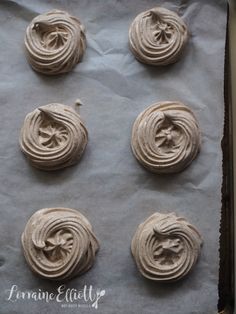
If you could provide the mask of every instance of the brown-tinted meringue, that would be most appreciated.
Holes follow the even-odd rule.
[[[156,7],[152,9],[141,13],[133,20],[129,32],[129,36],[130,48],[134,55],[140,62],[152,65],[159,66],[170,64],[175,62],[178,60],[182,53],[188,38],[187,26],[184,22],[176,13],[161,7]]]
[[[148,170],[155,173],[175,173],[181,171],[192,162],[199,152],[201,139],[200,138],[200,132],[197,121],[191,110],[188,107],[181,103],[176,101],[167,101],[163,102],[159,102],[150,106],[141,113],[139,115],[135,121],[133,126],[131,144],[133,153],[139,162]]]
[[[167,214],[155,213],[138,226],[137,230],[132,240],[131,248],[132,254],[139,270],[143,276],[149,279],[162,282],[169,282],[178,280],[187,275],[195,264],[198,258],[202,244],[202,240],[201,236],[195,227],[189,223],[183,218],[177,217],[175,213]]]
[[[88,220],[82,214],[76,210],[67,208],[47,208],[36,211],[31,217],[27,223],[21,239],[24,253],[27,262],[33,272],[47,279],[58,280],[68,279],[81,274],[89,270],[94,263],[95,255],[99,248],[99,244],[92,230],[92,227]]]
[[[29,160],[31,164],[37,168],[44,170],[57,170],[77,163],[82,155],[87,144],[88,138],[88,133],[78,113],[70,107],[62,104],[53,103],[38,108],[26,116],[21,132],[19,141],[21,149]]]
[[[62,73],[69,72],[77,63],[81,61],[83,55],[86,47],[85,28],[77,18],[64,11],[53,10],[43,14],[36,16],[31,22],[27,28],[25,38],[25,43],[27,58],[29,62],[34,70],[49,75],[54,75]]]

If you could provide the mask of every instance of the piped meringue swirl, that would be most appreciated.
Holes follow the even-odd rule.
[[[94,265],[95,255],[99,248],[99,244],[92,230],[92,227],[88,220],[77,210],[66,208],[46,208],[36,211],[31,217],[27,223],[21,238],[24,253],[26,260],[32,271],[44,278],[55,280],[59,280],[68,279],[86,272]]]
[[[159,102],[150,106],[141,113],[139,115],[135,121],[133,126],[132,133],[131,145],[133,153],[139,162],[141,164],[150,171],[156,173],[175,173],[181,171],[192,162],[199,152],[201,140],[199,127],[196,119],[191,110],[186,106],[179,102],[174,102],[166,101],[164,102]]]
[[[77,18],[64,11],[53,10],[43,14],[39,15],[33,19],[27,28],[25,38],[25,43],[27,58],[32,67],[36,71],[49,75],[53,75],[68,72],[79,62],[80,62],[84,53],[86,46],[85,28]]]
[[[195,264],[198,258],[202,244],[202,240],[201,236],[195,227],[189,223],[182,217],[177,217],[175,213],[167,214],[155,213],[142,223],[138,227],[131,244],[131,251],[140,272],[143,276],[149,279],[162,282],[166,282],[177,281],[188,274]]]
[[[187,41],[188,36],[187,27],[183,20],[175,13],[167,9],[160,7],[156,7],[152,9],[141,13],[133,20],[129,32],[129,36],[130,48],[134,55],[140,62],[156,66],[168,65],[177,61],[181,55]]]
[[[77,163],[81,157],[87,144],[88,138],[88,133],[78,113],[70,107],[62,104],[53,103],[38,108],[26,116],[21,132],[19,141],[21,149],[34,167],[44,170],[57,170]]]

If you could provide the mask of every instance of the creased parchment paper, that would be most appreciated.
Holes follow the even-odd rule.
[[[0,176],[1,180],[0,195],[1,212],[0,221],[0,314],[55,313],[149,314],[153,313],[164,314],[212,314],[217,312],[219,253],[219,229],[221,202],[222,162],[221,141],[223,133],[224,106],[223,89],[225,36],[227,13],[227,2],[222,0],[163,1],[159,0],[112,0],[108,1],[96,0],[53,1],[41,0],[0,0],[0,149]],[[77,308],[63,307],[66,302],[25,300],[9,300],[9,289],[16,284],[18,291],[47,291],[55,293],[62,283],[49,282],[33,275],[27,266],[21,250],[20,236],[29,217],[39,208],[60,206],[78,209],[89,219],[101,244],[94,268],[84,275],[65,283],[67,288],[82,289],[85,285],[105,291],[105,295],[98,301],[98,308],[88,307],[78,308],[84,301],[72,302]],[[190,167],[180,174],[164,176],[150,174],[139,165],[131,153],[130,144],[131,129],[136,116],[151,103],[165,100],[178,100],[190,106],[199,121],[202,132],[202,150]],[[138,224],[156,211],[176,213],[183,216],[198,228],[204,238],[204,244],[199,262],[190,275],[183,280],[172,284],[160,284],[144,279],[138,272],[130,253],[130,242]],[[21,153],[18,144],[18,137],[25,115],[40,105],[56,102],[72,105],[78,97],[84,105],[79,109],[89,131],[89,144],[79,165],[60,171],[48,173],[32,168]],[[25,29],[33,17],[54,8],[63,9],[80,18],[86,27],[87,48],[82,62],[70,74],[54,77],[45,77],[34,72],[26,61],[23,44]],[[136,14],[158,5],[177,11],[189,26],[190,37],[185,53],[178,63],[162,68],[147,66],[137,62],[128,47],[128,29]]]

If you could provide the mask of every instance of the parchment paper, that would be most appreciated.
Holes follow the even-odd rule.
[[[0,174],[1,181],[0,194],[1,213],[0,220],[0,310],[0,314],[47,313],[88,313],[117,314],[121,313],[196,314],[212,314],[217,312],[219,253],[219,229],[221,202],[222,162],[221,144],[224,114],[223,85],[225,36],[227,9],[226,1],[220,0],[165,1],[151,0],[76,0],[72,1],[22,0],[9,1],[1,0],[0,7]],[[60,303],[29,300],[20,300],[13,302],[7,300],[11,286],[16,284],[20,291],[36,291],[40,289],[54,292],[61,283],[47,281],[34,276],[27,266],[21,250],[20,237],[28,218],[39,208],[61,206],[79,209],[90,220],[101,245],[94,267],[89,272],[66,283],[68,288],[82,289],[85,285],[106,291],[105,296],[99,300],[98,309],[88,308],[62,308]],[[150,104],[164,100],[179,100],[190,106],[197,116],[202,132],[202,148],[199,155],[189,168],[177,175],[160,176],[150,174],[137,163],[130,150],[130,137],[132,125],[137,115]],[[196,225],[203,237],[204,244],[199,261],[192,273],[183,280],[173,284],[160,284],[144,279],[138,272],[130,253],[130,243],[137,226],[156,210],[164,213],[174,211]],[[40,105],[56,102],[72,105],[78,97],[83,103],[80,113],[89,131],[89,143],[83,158],[78,165],[61,171],[49,173],[32,168],[19,150],[18,137],[25,115]],[[23,41],[26,27],[33,17],[54,8],[63,9],[80,18],[87,28],[87,49],[82,62],[69,74],[56,77],[45,77],[34,72],[25,59]],[[135,60],[128,47],[128,33],[129,25],[137,14],[158,5],[163,6],[179,13],[187,23],[191,35],[184,55],[178,63],[162,68],[146,66]]]

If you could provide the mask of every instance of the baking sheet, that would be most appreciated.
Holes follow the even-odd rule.
[[[0,5],[0,111],[0,175],[1,179],[0,196],[1,211],[0,230],[0,314],[47,313],[115,313],[208,314],[217,313],[219,253],[219,229],[221,202],[222,162],[221,142],[223,130],[224,109],[223,88],[225,35],[227,12],[227,2],[222,0],[195,1],[119,0],[84,0],[78,1],[17,0],[13,1],[1,0]],[[55,292],[61,283],[49,282],[33,275],[27,266],[21,251],[20,236],[29,217],[39,208],[61,206],[79,209],[92,223],[101,245],[94,267],[87,273],[66,283],[67,288],[83,289],[84,285],[104,290],[105,294],[98,302],[98,309],[87,307],[79,308],[83,301],[73,302],[77,308],[63,308],[61,303],[29,300],[18,300],[14,303],[7,299],[12,285],[16,285],[19,291],[44,291]],[[179,100],[190,106],[197,116],[202,132],[202,150],[190,167],[180,174],[161,176],[148,173],[135,161],[130,148],[130,137],[132,124],[138,114],[150,104],[164,100]],[[171,284],[160,284],[144,279],[138,272],[130,253],[130,242],[138,224],[156,211],[176,213],[183,216],[199,228],[204,240],[204,246],[198,263],[191,274],[182,281]],[[79,109],[89,131],[89,143],[83,158],[78,165],[61,171],[48,173],[31,168],[18,148],[18,137],[25,115],[40,105],[58,101],[71,106],[78,97],[84,105]],[[82,62],[69,74],[56,77],[46,77],[33,72],[24,57],[23,40],[26,27],[33,17],[54,8],[64,9],[81,19],[87,30],[87,49]],[[128,47],[128,28],[134,17],[140,12],[158,5],[163,6],[179,13],[188,24],[191,35],[183,58],[176,64],[162,68],[146,66],[135,60]]]

